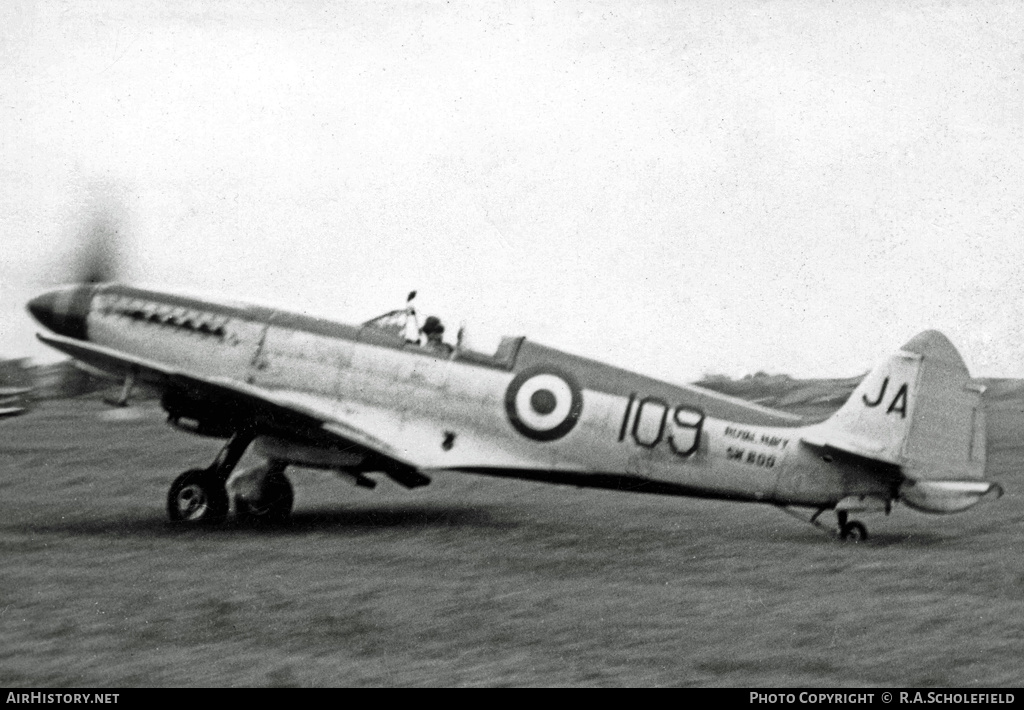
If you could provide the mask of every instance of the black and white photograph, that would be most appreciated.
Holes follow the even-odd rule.
[[[913,690],[1006,704],[1024,680],[1024,511],[1024,4],[1016,1],[570,0],[8,0],[0,4],[0,683],[10,703],[35,690],[105,693],[155,688],[654,687],[733,689],[810,694],[798,702],[841,704]]]

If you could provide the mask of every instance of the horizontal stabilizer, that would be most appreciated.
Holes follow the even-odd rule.
[[[994,492],[1000,498],[1003,494],[1003,489],[999,484],[983,481],[937,481],[909,480],[901,486],[899,496],[907,505],[922,512],[937,513],[950,513],[962,511],[978,503],[982,497]]]

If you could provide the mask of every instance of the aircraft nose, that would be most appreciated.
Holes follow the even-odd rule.
[[[96,290],[94,286],[80,285],[65,287],[44,293],[30,300],[27,305],[28,312],[42,325],[57,334],[78,339],[87,339],[87,319],[93,296]]]

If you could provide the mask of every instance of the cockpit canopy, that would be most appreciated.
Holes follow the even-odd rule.
[[[409,315],[407,311],[403,309],[394,310],[367,321],[361,325],[365,328],[372,328],[387,333],[392,334],[396,337],[402,338],[404,336]]]
[[[426,337],[421,338],[416,316],[407,309],[398,309],[386,313],[364,322],[361,329],[365,334],[364,339],[383,344],[387,341],[393,346],[422,352],[438,356],[439,352],[430,350],[426,345]],[[493,352],[482,352],[466,346],[463,336],[466,328],[462,327],[459,331],[459,338],[455,345],[445,344],[448,348],[440,354],[451,359],[504,369],[512,369],[520,346],[524,338],[505,336],[501,338]],[[439,320],[432,316],[428,319]]]

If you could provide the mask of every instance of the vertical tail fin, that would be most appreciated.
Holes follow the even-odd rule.
[[[872,370],[838,412],[825,422],[811,429],[806,439],[809,443],[830,446],[862,456],[901,466],[905,476],[915,480],[948,481],[982,480],[985,471],[986,451],[985,422],[981,399],[982,388],[973,384],[962,358],[947,338],[937,331],[925,331],[912,339],[897,352]]]

